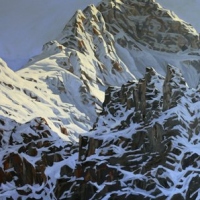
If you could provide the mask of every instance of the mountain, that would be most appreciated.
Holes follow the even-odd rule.
[[[48,42],[43,46],[42,53],[30,59],[24,68],[16,72],[9,69],[4,61],[0,59],[0,91],[1,95],[0,108],[0,139],[1,145],[0,164],[0,198],[9,199],[99,199],[198,199],[198,161],[199,157],[198,146],[199,117],[198,113],[200,69],[199,34],[191,25],[178,18],[174,13],[163,8],[153,0],[125,0],[121,1],[103,0],[98,6],[90,5],[82,11],[78,10],[65,26],[55,41]]]
[[[91,3],[96,4],[101,0],[75,0],[77,1],[69,0],[70,1],[60,0],[59,2],[52,0],[34,1],[18,0],[17,4],[13,1],[1,0],[0,5],[0,26],[2,31],[0,33],[0,57],[4,59],[8,63],[9,67],[16,71],[28,62],[28,61],[32,56],[40,54],[42,50],[42,45],[47,42],[55,38],[60,33],[67,22],[72,16],[77,9],[82,9]]]
[[[179,17],[187,22],[192,24],[197,30],[199,32],[200,32],[200,28],[198,20],[199,16],[200,6],[200,1],[198,0],[194,0],[189,2],[186,0],[179,0],[175,1],[171,0],[166,1],[164,0],[158,0],[157,2],[161,4],[163,7],[171,10],[175,12]]]
[[[2,30],[0,33],[0,57],[4,59],[8,63],[9,67],[16,71],[17,70],[26,64],[27,61],[33,56],[41,53],[41,48],[43,44],[51,40],[55,39],[62,30],[65,25],[77,9],[82,9],[86,6],[90,4],[96,4],[100,2],[100,0],[88,0],[80,1],[82,0],[70,1],[61,0],[58,2],[53,0],[33,1],[19,0],[17,5],[13,2],[9,2],[5,0],[1,0],[0,15],[0,26]],[[171,0],[166,1],[164,0],[158,0],[159,3],[166,8],[171,10],[175,12],[180,18],[191,24],[200,32],[198,20],[199,6],[199,0],[193,0],[188,2],[187,0],[179,0],[175,1]],[[44,28],[44,26],[49,28]]]

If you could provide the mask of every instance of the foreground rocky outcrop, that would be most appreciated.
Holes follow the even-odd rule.
[[[199,167],[200,153],[198,149],[199,145],[199,123],[200,117],[198,108],[200,97],[198,89],[189,89],[180,72],[172,66],[168,66],[165,79],[157,74],[151,67],[147,69],[145,77],[137,82],[130,82],[120,88],[116,88],[112,87],[107,90],[102,112],[98,119],[91,133],[80,137],[79,152],[79,160],[75,172],[77,178],[75,194],[72,194],[73,200],[77,195],[80,200],[93,199],[198,199],[199,195],[199,188],[197,183],[199,180]]]
[[[13,120],[7,120],[1,116],[0,119],[0,142],[1,146],[0,149],[1,153],[0,160],[1,158],[0,173],[0,199],[40,199],[55,199],[56,197],[53,191],[57,180],[62,174],[62,170],[68,168],[68,172],[73,171],[75,167],[73,163],[77,158],[77,145],[65,141],[61,138],[50,128],[48,122],[43,118],[36,118],[29,122],[23,125],[17,123]],[[61,171],[61,174],[58,172]]]

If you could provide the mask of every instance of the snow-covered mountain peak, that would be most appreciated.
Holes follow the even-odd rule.
[[[51,40],[55,40],[58,35],[77,9],[84,9],[88,5],[92,3],[96,4],[101,0],[75,0],[77,1],[69,0],[70,1],[61,0],[58,2],[53,0],[33,1],[20,0],[17,4],[11,3],[5,0],[2,0],[1,3],[0,14],[1,12],[0,22],[0,26],[2,30],[0,34],[0,56],[7,62],[8,66],[14,70],[18,70],[27,63],[30,58],[41,53],[42,47],[43,44]]]
[[[129,38],[137,39],[138,42],[148,46],[149,48],[160,51],[175,52],[189,48],[198,48],[199,35],[195,29],[190,25],[181,20],[175,15],[170,11],[162,8],[159,4],[154,1],[116,1],[115,3],[112,1],[105,1],[99,5],[99,8],[107,22],[111,26],[107,26],[108,30],[115,35],[117,35],[122,38],[120,30],[124,30],[126,34],[125,39],[129,41]],[[116,24],[118,27],[117,29]],[[185,34],[182,33],[185,32]]]
[[[146,67],[153,66],[160,74],[165,75],[167,62],[181,69],[186,80],[191,87],[197,87],[199,80],[199,73],[196,67],[199,61],[199,55],[198,51],[199,41],[199,36],[195,29],[190,25],[181,20],[170,11],[163,9],[157,2],[119,1],[114,2],[110,1],[103,1],[97,8],[93,5],[89,6],[83,11],[77,11],[57,39],[57,48],[53,49],[55,55],[59,50],[69,57],[69,53],[68,49],[74,49],[72,55],[78,54],[78,60],[84,60],[87,54],[92,60],[87,60],[88,66],[95,61],[97,63],[96,59],[101,62],[100,66],[104,68],[107,67],[109,72],[114,64],[121,71],[128,71],[137,78],[140,78],[144,75]],[[73,70],[71,64],[67,65],[66,58],[59,61],[60,66],[74,72],[80,77],[77,70]],[[107,85],[116,85],[115,81],[106,80]],[[119,78],[117,85],[124,84],[123,77],[121,82]],[[45,53],[44,57],[53,53],[50,50]],[[32,59],[41,60],[41,56]],[[113,73],[109,78],[114,77]],[[80,59],[81,55],[85,57]],[[144,56],[146,59],[142,59]],[[29,65],[33,63],[32,61]]]
[[[118,1],[104,0],[98,6],[90,5],[82,11],[77,11],[56,39],[44,44],[42,53],[32,58],[23,69],[15,73],[8,68],[2,60],[0,68],[0,90],[1,94],[0,109],[0,167],[0,198],[65,199],[78,199],[82,200],[99,199],[172,199],[177,196],[186,199],[198,197],[199,192],[194,181],[198,181],[199,155],[198,147],[199,121],[199,88],[195,89],[199,82],[200,76],[199,63],[200,65],[199,37],[194,29],[171,12],[162,8],[159,4],[152,0],[134,1],[128,0]],[[191,158],[195,158],[194,165],[190,163]]]

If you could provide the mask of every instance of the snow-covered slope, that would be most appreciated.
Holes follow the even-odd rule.
[[[4,61],[1,60],[0,82],[1,100],[0,114],[15,120],[19,123],[24,123],[34,118],[41,117],[50,120],[52,125],[52,129],[56,131],[58,135],[65,136],[60,132],[60,127],[66,126],[69,136],[63,138],[68,138],[72,136],[72,140],[77,139],[77,134],[83,133],[90,128],[91,124],[89,118],[82,113],[72,104],[68,103],[63,100],[65,93],[64,86],[60,85],[59,86],[59,82],[55,82],[56,86],[52,90],[48,89],[49,85],[45,82],[32,74],[33,78],[27,79],[19,76],[7,67]],[[52,73],[46,73],[45,76],[50,76],[49,80],[54,78]],[[40,72],[41,74],[42,70]],[[40,78],[42,79],[42,76]]]
[[[7,67],[5,62],[1,59],[0,76],[0,153],[0,198],[5,199],[26,198],[41,199],[109,199],[122,198],[157,199],[162,198],[170,200],[174,194],[188,198],[194,198],[198,197],[198,191],[193,182],[197,179],[185,168],[198,169],[198,143],[199,119],[198,110],[194,108],[199,104],[199,89],[190,89],[189,86],[195,87],[199,84],[200,74],[199,65],[200,61],[199,40],[199,35],[193,27],[180,19],[173,13],[164,9],[153,0],[127,0],[119,1],[103,0],[98,6],[90,5],[82,11],[77,11],[54,41],[47,42],[43,47],[42,53],[32,58],[24,68],[15,73]],[[172,169],[177,180],[170,178],[165,181],[166,176],[170,176]],[[190,156],[196,159],[194,166],[187,161]],[[197,176],[198,170],[193,175]],[[183,78],[180,72],[180,68],[183,74]],[[181,154],[178,149],[183,150]],[[171,188],[174,192],[170,193]]]

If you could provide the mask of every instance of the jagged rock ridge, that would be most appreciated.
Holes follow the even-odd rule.
[[[160,5],[153,0],[144,0],[140,1],[134,0],[124,0],[122,1],[103,1],[98,7],[102,14],[106,22],[107,28],[117,39],[118,43],[124,46],[122,47],[127,47],[128,45],[133,47],[134,43],[129,42],[133,39],[142,45],[147,46],[151,49],[168,52],[177,52],[181,50],[185,50],[191,48],[197,49],[199,46],[199,36],[195,29],[190,25],[181,20],[171,11],[163,9]]]
[[[179,71],[172,66],[168,66],[166,78],[161,77],[151,68],[147,69],[145,77],[137,82],[130,82],[120,88],[107,88],[103,111],[98,118],[93,131],[88,135],[81,136],[80,140],[79,161],[75,172],[78,179],[77,184],[78,192],[71,196],[79,195],[80,200],[93,199],[198,199],[200,194],[197,183],[199,180],[199,135],[199,126],[198,122],[200,118],[198,107],[200,98],[199,90],[190,89]],[[84,176],[84,180],[78,180]],[[159,87],[163,84],[163,88]]]

